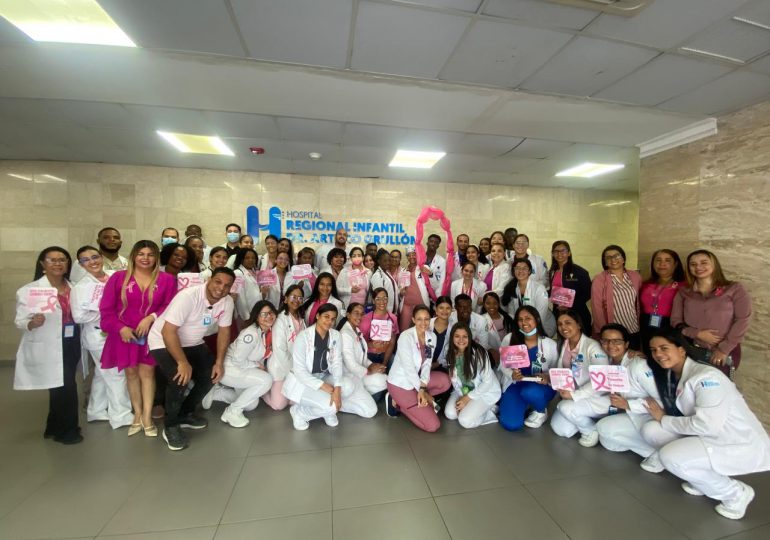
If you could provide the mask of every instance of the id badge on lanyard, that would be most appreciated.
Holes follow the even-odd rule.
[[[653,311],[650,317],[648,325],[650,327],[656,328],[660,328],[662,323],[662,316],[658,314],[659,299],[662,292],[662,287],[657,287],[654,295],[653,296]]]
[[[212,319],[211,314],[205,314],[203,318],[203,326],[210,326],[212,323]]]
[[[70,338],[74,337],[75,333],[75,324],[73,323],[66,323],[63,327],[63,337],[66,338]]]

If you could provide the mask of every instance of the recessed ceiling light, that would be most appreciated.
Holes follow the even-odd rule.
[[[0,14],[35,41],[92,44],[132,47],[137,46],[102,8],[96,0],[3,0],[0,4]]]
[[[431,168],[442,158],[447,154],[444,152],[430,152],[403,150],[398,150],[389,165],[391,167],[397,167],[416,168],[427,169]]]
[[[580,165],[559,172],[554,176],[561,177],[578,177],[589,178],[604,174],[624,168],[625,164],[604,164],[587,162]]]
[[[308,155],[310,159],[316,161],[321,159],[322,158],[322,154],[317,152],[312,152],[308,154]]]
[[[179,151],[185,153],[208,154],[234,156],[234,152],[217,136],[198,135],[190,134],[166,132],[158,130],[156,133]]]
[[[736,21],[767,30],[770,30],[770,25],[765,24],[760,22],[745,18],[744,17],[734,16],[732,19]]]

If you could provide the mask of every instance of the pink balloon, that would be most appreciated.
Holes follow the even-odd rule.
[[[425,264],[426,256],[425,248],[422,244],[424,233],[424,224],[430,220],[439,220],[441,228],[446,232],[447,260],[445,275],[442,290],[442,295],[448,295],[451,287],[451,277],[455,262],[455,254],[454,241],[451,229],[451,222],[440,208],[433,206],[423,208],[418,216],[416,224],[415,249],[418,265],[421,266]]]

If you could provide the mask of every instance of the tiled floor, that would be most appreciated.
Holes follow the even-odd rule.
[[[84,424],[85,443],[68,448],[41,438],[48,393],[11,391],[12,369],[0,367],[0,539],[105,538],[148,540],[324,539],[566,539],[700,539],[764,540],[770,537],[770,473],[746,478],[758,494],[745,519],[735,523],[714,513],[712,501],[683,494],[676,479],[667,474],[653,475],[640,470],[636,456],[579,447],[576,440],[559,440],[548,427],[511,434],[495,425],[469,431],[445,420],[439,433],[427,434],[415,429],[405,419],[390,419],[381,413],[370,421],[342,414],[338,428],[329,428],[317,420],[306,433],[293,431],[288,413],[276,413],[263,406],[249,415],[253,423],[239,431],[219,422],[219,406],[208,412],[209,429],[191,434],[191,447],[181,452],[170,452],[159,438],[126,437],[125,430],[111,431],[106,423]]]

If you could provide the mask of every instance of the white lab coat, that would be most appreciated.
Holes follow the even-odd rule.
[[[265,369],[265,363],[264,359],[266,351],[265,342],[266,335],[256,324],[252,324],[240,331],[236,340],[228,346],[224,361],[225,372],[228,368],[235,368],[240,370],[244,370],[256,367],[261,369]]]
[[[489,270],[493,273],[491,288],[489,291],[494,292],[501,298],[502,298],[504,288],[507,283],[512,279],[510,263],[503,261],[496,267]]]
[[[489,333],[486,319],[482,315],[472,312],[471,311],[469,325],[473,336],[473,340],[480,345],[486,350],[490,348],[490,344]],[[450,329],[458,322],[457,312],[453,311],[449,318]],[[447,335],[447,340],[449,340],[451,336]]]
[[[435,254],[431,262],[428,266],[432,272],[432,276],[429,277],[430,284],[437,298],[442,295],[444,280],[447,279],[446,272],[446,262],[445,258],[437,254]]]
[[[368,347],[365,338],[360,333],[355,330],[348,321],[342,327],[340,331],[342,342],[342,356],[346,374],[361,381],[369,393],[373,394],[382,391],[386,389],[387,377],[384,373],[378,373],[368,374],[368,367],[373,363],[367,358]]]
[[[247,320],[250,316],[251,310],[256,303],[262,299],[261,291],[254,275],[244,267],[240,267],[234,271],[235,275],[243,278],[243,286],[241,290],[236,296],[235,304],[237,313],[241,320]]]
[[[719,370],[687,358],[677,388],[676,407],[683,413],[683,417],[664,416],[660,423],[664,430],[675,435],[699,437],[705,447],[714,471],[727,476],[746,474],[770,470],[770,439],[762,425],[750,410],[734,384]]]
[[[388,311],[394,314],[397,314],[397,307],[399,304],[399,300],[397,284],[394,286],[392,279],[386,275],[382,268],[378,268],[370,277],[370,288],[372,291],[378,288],[384,288],[388,294]]]
[[[267,295],[265,299],[271,302],[277,310],[281,304],[281,299],[287,288],[291,285],[292,281],[290,270],[287,269],[287,272],[284,277],[283,288],[281,285],[280,279],[275,268],[272,268],[272,273],[276,275],[276,284],[267,287]]]
[[[478,280],[483,282],[491,268],[491,264],[479,262],[477,265],[476,276]]]
[[[581,362],[577,362],[572,369],[576,389],[572,393],[572,397],[573,401],[578,401],[592,397],[595,393],[590,382],[589,370],[589,366],[594,365],[607,365],[609,362],[608,357],[597,341],[583,334],[578,344],[577,350],[578,356],[582,355],[583,359]],[[562,344],[562,350],[557,367],[563,367],[563,358],[568,354],[569,346],[566,342]]]
[[[470,296],[472,301],[472,308],[474,312],[481,313],[483,295],[487,292],[485,283],[474,278],[471,288],[471,292]],[[450,296],[454,305],[455,298],[463,292],[463,279],[461,278],[452,282],[450,290]]]
[[[332,296],[330,296],[326,302],[332,304],[337,307],[337,311],[338,313],[336,321],[338,322],[345,317],[345,308],[342,302],[338,299]],[[305,322],[308,327],[315,324],[315,321],[311,321],[309,320],[311,308],[308,308],[305,314]]]
[[[349,277],[349,273],[352,267],[345,266],[341,271],[337,278],[336,283],[338,294],[344,306],[349,306],[352,293],[351,287],[352,288]],[[366,284],[361,287],[365,290],[368,290],[370,281],[372,274],[368,269],[364,268],[366,271]]]
[[[556,323],[554,315],[549,306],[549,298],[547,290],[543,285],[534,279],[534,276],[530,276],[527,283],[524,295],[520,297],[517,284],[517,293],[510,301],[507,306],[500,306],[505,310],[513,317],[518,309],[521,305],[528,305],[534,307],[540,315],[543,326],[548,336],[554,336],[556,332]]]
[[[273,353],[268,362],[268,371],[275,381],[279,381],[284,380],[292,368],[293,364],[293,350],[296,339],[300,332],[307,328],[304,319],[300,318],[299,332],[296,331],[290,315],[281,311],[278,316],[272,328],[273,334],[272,339]]]
[[[557,367],[559,359],[558,351],[556,342],[552,338],[542,336],[538,338],[538,358],[540,362],[539,369],[539,373],[547,373],[549,369]],[[513,369],[503,366],[501,361],[498,368],[501,375],[502,389],[503,393],[513,382],[512,377]],[[500,346],[505,347],[511,345],[511,334],[507,334],[503,339]],[[535,376],[537,370],[533,368],[533,376]]]
[[[450,316],[447,327],[445,340],[444,340],[442,349],[437,359],[438,362],[443,366],[447,366],[446,356],[448,349],[449,341],[451,334],[453,323]],[[430,322],[430,326],[429,327],[430,331],[435,333],[435,325],[436,317],[433,317]]]
[[[501,345],[501,339],[499,334],[490,315],[488,313],[484,313],[480,315],[484,321],[485,326],[487,333],[488,345],[487,349],[498,349]]]
[[[314,356],[316,329],[314,324],[297,335],[292,355],[293,361],[292,371],[287,375],[281,392],[286,398],[295,403],[300,403],[305,389],[319,390],[325,381],[312,373]],[[344,372],[342,356],[342,346],[340,332],[330,328],[328,346],[328,370],[333,382],[333,386],[341,386]]]
[[[107,336],[102,334],[100,326],[100,312],[97,305],[95,310],[89,304],[91,294],[94,288],[103,284],[89,273],[88,273],[72,287],[70,301],[73,320],[81,326],[81,346],[89,351],[98,351],[100,357]],[[104,271],[109,277],[114,271]],[[99,358],[93,358],[98,363]]]
[[[413,327],[401,333],[398,339],[397,348],[390,370],[387,381],[391,384],[407,390],[419,390],[421,384],[427,385],[430,379],[433,349],[436,345],[436,335],[431,331],[425,331],[425,345],[429,352],[423,362],[418,340],[416,327]]]
[[[30,390],[56,388],[63,386],[62,311],[57,300],[55,310],[44,313],[45,321],[43,325],[32,330],[26,328],[34,313],[27,305],[28,289],[36,287],[53,287],[45,275],[38,280],[27,284],[16,291],[16,310],[15,323],[16,327],[23,331],[16,357],[14,384],[14,390]]]
[[[474,388],[467,395],[473,400],[479,400],[491,407],[499,401],[502,393],[500,383],[491,365],[491,362],[486,352],[484,354],[485,360],[483,368],[478,371],[472,381]],[[451,380],[453,388],[453,394],[457,394],[458,400],[463,394],[462,392],[463,384],[455,369],[451,371]]]

